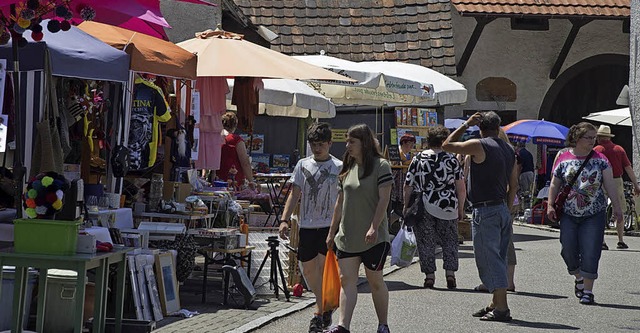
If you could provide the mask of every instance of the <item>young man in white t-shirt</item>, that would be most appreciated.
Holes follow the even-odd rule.
[[[314,292],[316,299],[316,312],[310,323],[309,332],[320,332],[331,325],[331,312],[322,310],[322,282],[325,258],[327,250],[325,239],[326,240],[331,222],[333,211],[338,194],[338,177],[343,162],[329,154],[332,133],[328,123],[314,123],[307,130],[308,142],[311,148],[313,156],[299,160],[294,169],[291,179],[293,186],[283,211],[279,229],[281,238],[286,239],[289,234],[289,222],[294,209],[300,199],[299,215],[297,219],[300,229],[299,233],[298,258],[302,263],[304,275],[310,289]]]

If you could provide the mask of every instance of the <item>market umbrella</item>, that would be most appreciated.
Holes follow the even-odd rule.
[[[626,108],[622,108],[613,110],[590,113],[582,119],[615,125],[628,126],[632,126],[630,110],[627,106]]]
[[[136,72],[150,73],[152,74],[177,78],[196,79],[196,73],[197,59],[195,55],[172,43],[147,35],[119,27],[95,22],[85,21],[78,26],[79,29],[116,48],[127,52],[131,57],[131,62],[130,69]]]
[[[354,62],[334,57],[323,55],[308,55],[306,56],[296,56],[296,58],[357,80],[355,84],[346,84],[340,81],[334,82],[321,82],[317,83],[321,92],[336,104],[355,105],[410,105],[438,106],[465,103],[467,93],[463,85],[437,72],[422,66],[407,63],[378,61],[379,62]]]
[[[280,78],[302,80],[326,80],[355,81],[343,76],[275,51],[250,42],[243,39],[243,35],[236,34],[217,29],[197,33],[196,37],[176,44],[197,55],[198,59],[197,77],[247,77],[270,78]]]
[[[556,123],[543,120],[539,120],[523,119],[524,120],[519,120],[504,126],[503,128],[510,139],[515,141],[526,142],[532,141],[535,144],[542,144],[558,146],[564,146],[567,134],[568,134],[569,128]]]
[[[327,98],[313,89],[303,82],[294,80],[284,79],[263,79],[264,87],[259,93],[259,113],[274,116],[281,116],[303,118],[311,117],[314,118],[334,118],[336,113],[334,104]],[[235,108],[231,104],[232,93],[227,93],[227,107],[231,109]],[[234,79],[226,79],[232,92],[234,84]]]

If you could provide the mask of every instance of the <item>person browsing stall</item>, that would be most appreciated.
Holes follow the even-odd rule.
[[[389,328],[387,320],[389,297],[388,290],[383,278],[383,269],[390,247],[386,209],[389,203],[392,184],[391,168],[389,162],[382,157],[371,129],[365,123],[351,126],[347,133],[346,151],[343,160],[343,166],[339,175],[339,192],[329,233],[326,241],[328,249],[335,247],[339,265],[341,287],[339,307],[339,325],[332,327],[328,333],[348,333],[358,294],[357,286],[360,265],[364,264],[366,277],[369,285],[378,321],[377,333],[389,333]]]
[[[294,169],[291,179],[293,186],[284,208],[279,229],[280,237],[286,240],[289,234],[289,223],[296,204],[300,201],[300,212],[296,219],[299,225],[299,240],[297,256],[302,263],[304,276],[316,300],[316,310],[309,326],[309,332],[321,332],[331,325],[331,311],[323,311],[322,306],[322,287],[325,258],[327,252],[326,239],[328,235],[336,200],[338,196],[338,176],[342,167],[342,162],[329,153],[331,145],[332,132],[328,123],[313,123],[307,130],[307,139],[313,155],[299,160]]]
[[[222,117],[224,143],[222,147],[221,156],[220,168],[216,173],[217,177],[223,181],[232,180],[241,187],[246,180],[250,188],[255,188],[252,170],[244,140],[239,135],[234,133],[238,125],[238,118],[234,112],[227,112]]]
[[[454,153],[471,155],[469,176],[468,198],[473,208],[472,229],[475,261],[482,282],[492,295],[492,299],[489,305],[474,313],[473,316],[485,321],[511,321],[511,316],[507,301],[507,253],[512,233],[511,211],[518,185],[518,171],[514,152],[511,145],[498,137],[501,120],[496,112],[491,111],[482,113],[478,112],[447,137],[442,145],[443,150]],[[479,125],[481,138],[458,142],[468,127]]]

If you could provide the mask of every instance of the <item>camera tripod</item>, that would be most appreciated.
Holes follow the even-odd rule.
[[[279,256],[279,249],[278,251],[279,241],[277,236],[269,236],[266,241],[268,242],[269,248],[253,280],[253,284],[254,286],[268,258],[271,257],[269,283],[274,289],[275,298],[279,298],[279,290],[283,291],[288,302],[290,298],[289,291],[287,287],[284,274],[282,269],[282,265]],[[281,279],[282,287],[278,285],[278,273]]]

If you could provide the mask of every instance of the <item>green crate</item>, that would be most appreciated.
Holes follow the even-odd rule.
[[[80,221],[67,221],[55,220],[33,219],[16,219],[14,222],[14,244],[15,252],[20,253],[48,254],[55,255],[74,255],[76,252],[77,238]]]

